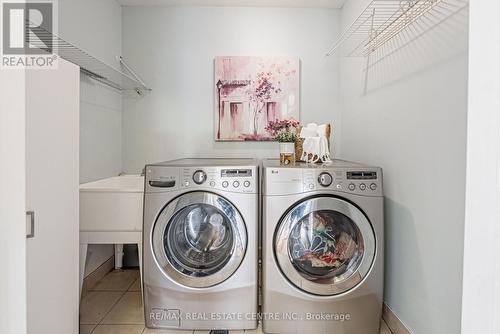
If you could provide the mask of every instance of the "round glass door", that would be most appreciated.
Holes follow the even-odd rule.
[[[333,197],[318,197],[301,202],[284,217],[280,224],[275,237],[275,252],[278,263],[284,275],[297,287],[307,292],[319,295],[336,295],[347,291],[359,284],[368,273],[375,255],[375,237],[371,225],[365,216],[358,208],[347,202]]]
[[[177,282],[190,287],[208,287],[218,284],[230,277],[237,269],[244,257],[246,246],[246,231],[242,217],[233,205],[224,198],[215,194],[200,192],[193,192],[181,196],[165,206],[158,217],[153,230],[153,248],[155,259],[166,275]]]

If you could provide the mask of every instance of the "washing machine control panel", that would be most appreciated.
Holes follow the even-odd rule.
[[[183,190],[217,190],[242,193],[256,193],[259,185],[258,178],[258,166],[216,167],[187,167],[153,166],[146,166],[145,175],[146,185],[145,192],[161,192]]]
[[[211,167],[179,167],[154,166],[146,168],[146,191],[156,192],[165,191],[170,191],[182,189],[192,190],[201,189],[210,189],[246,193],[255,193],[258,188],[258,178],[257,167],[237,167],[233,168]]]
[[[182,168],[182,177],[181,188],[191,188],[206,187],[214,189],[224,190],[234,192],[255,192],[257,188],[256,173],[256,168],[230,168],[209,167],[205,168],[199,168],[195,169],[191,168]]]

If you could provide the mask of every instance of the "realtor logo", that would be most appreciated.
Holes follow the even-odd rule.
[[[41,1],[33,2],[11,2],[3,1],[2,6],[2,68],[9,67],[13,68],[26,67],[41,67],[45,68],[54,66],[54,61],[58,58],[53,54],[54,50],[54,3]]]

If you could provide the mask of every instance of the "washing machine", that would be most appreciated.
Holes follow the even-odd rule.
[[[328,164],[315,164],[297,163],[292,166],[281,166],[277,160],[265,160],[263,164],[263,327],[264,333],[353,334],[378,334],[383,303],[384,232],[382,169],[346,161],[336,160]]]
[[[143,243],[144,307],[147,327],[158,329],[208,330],[223,329],[234,330],[253,329],[257,327],[258,208],[259,166],[257,161],[250,159],[184,159],[162,163],[146,165],[145,172]]]

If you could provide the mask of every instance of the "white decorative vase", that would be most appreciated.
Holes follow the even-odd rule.
[[[295,143],[291,142],[281,142],[279,143],[280,153],[280,163],[286,165],[293,163],[295,163]]]

